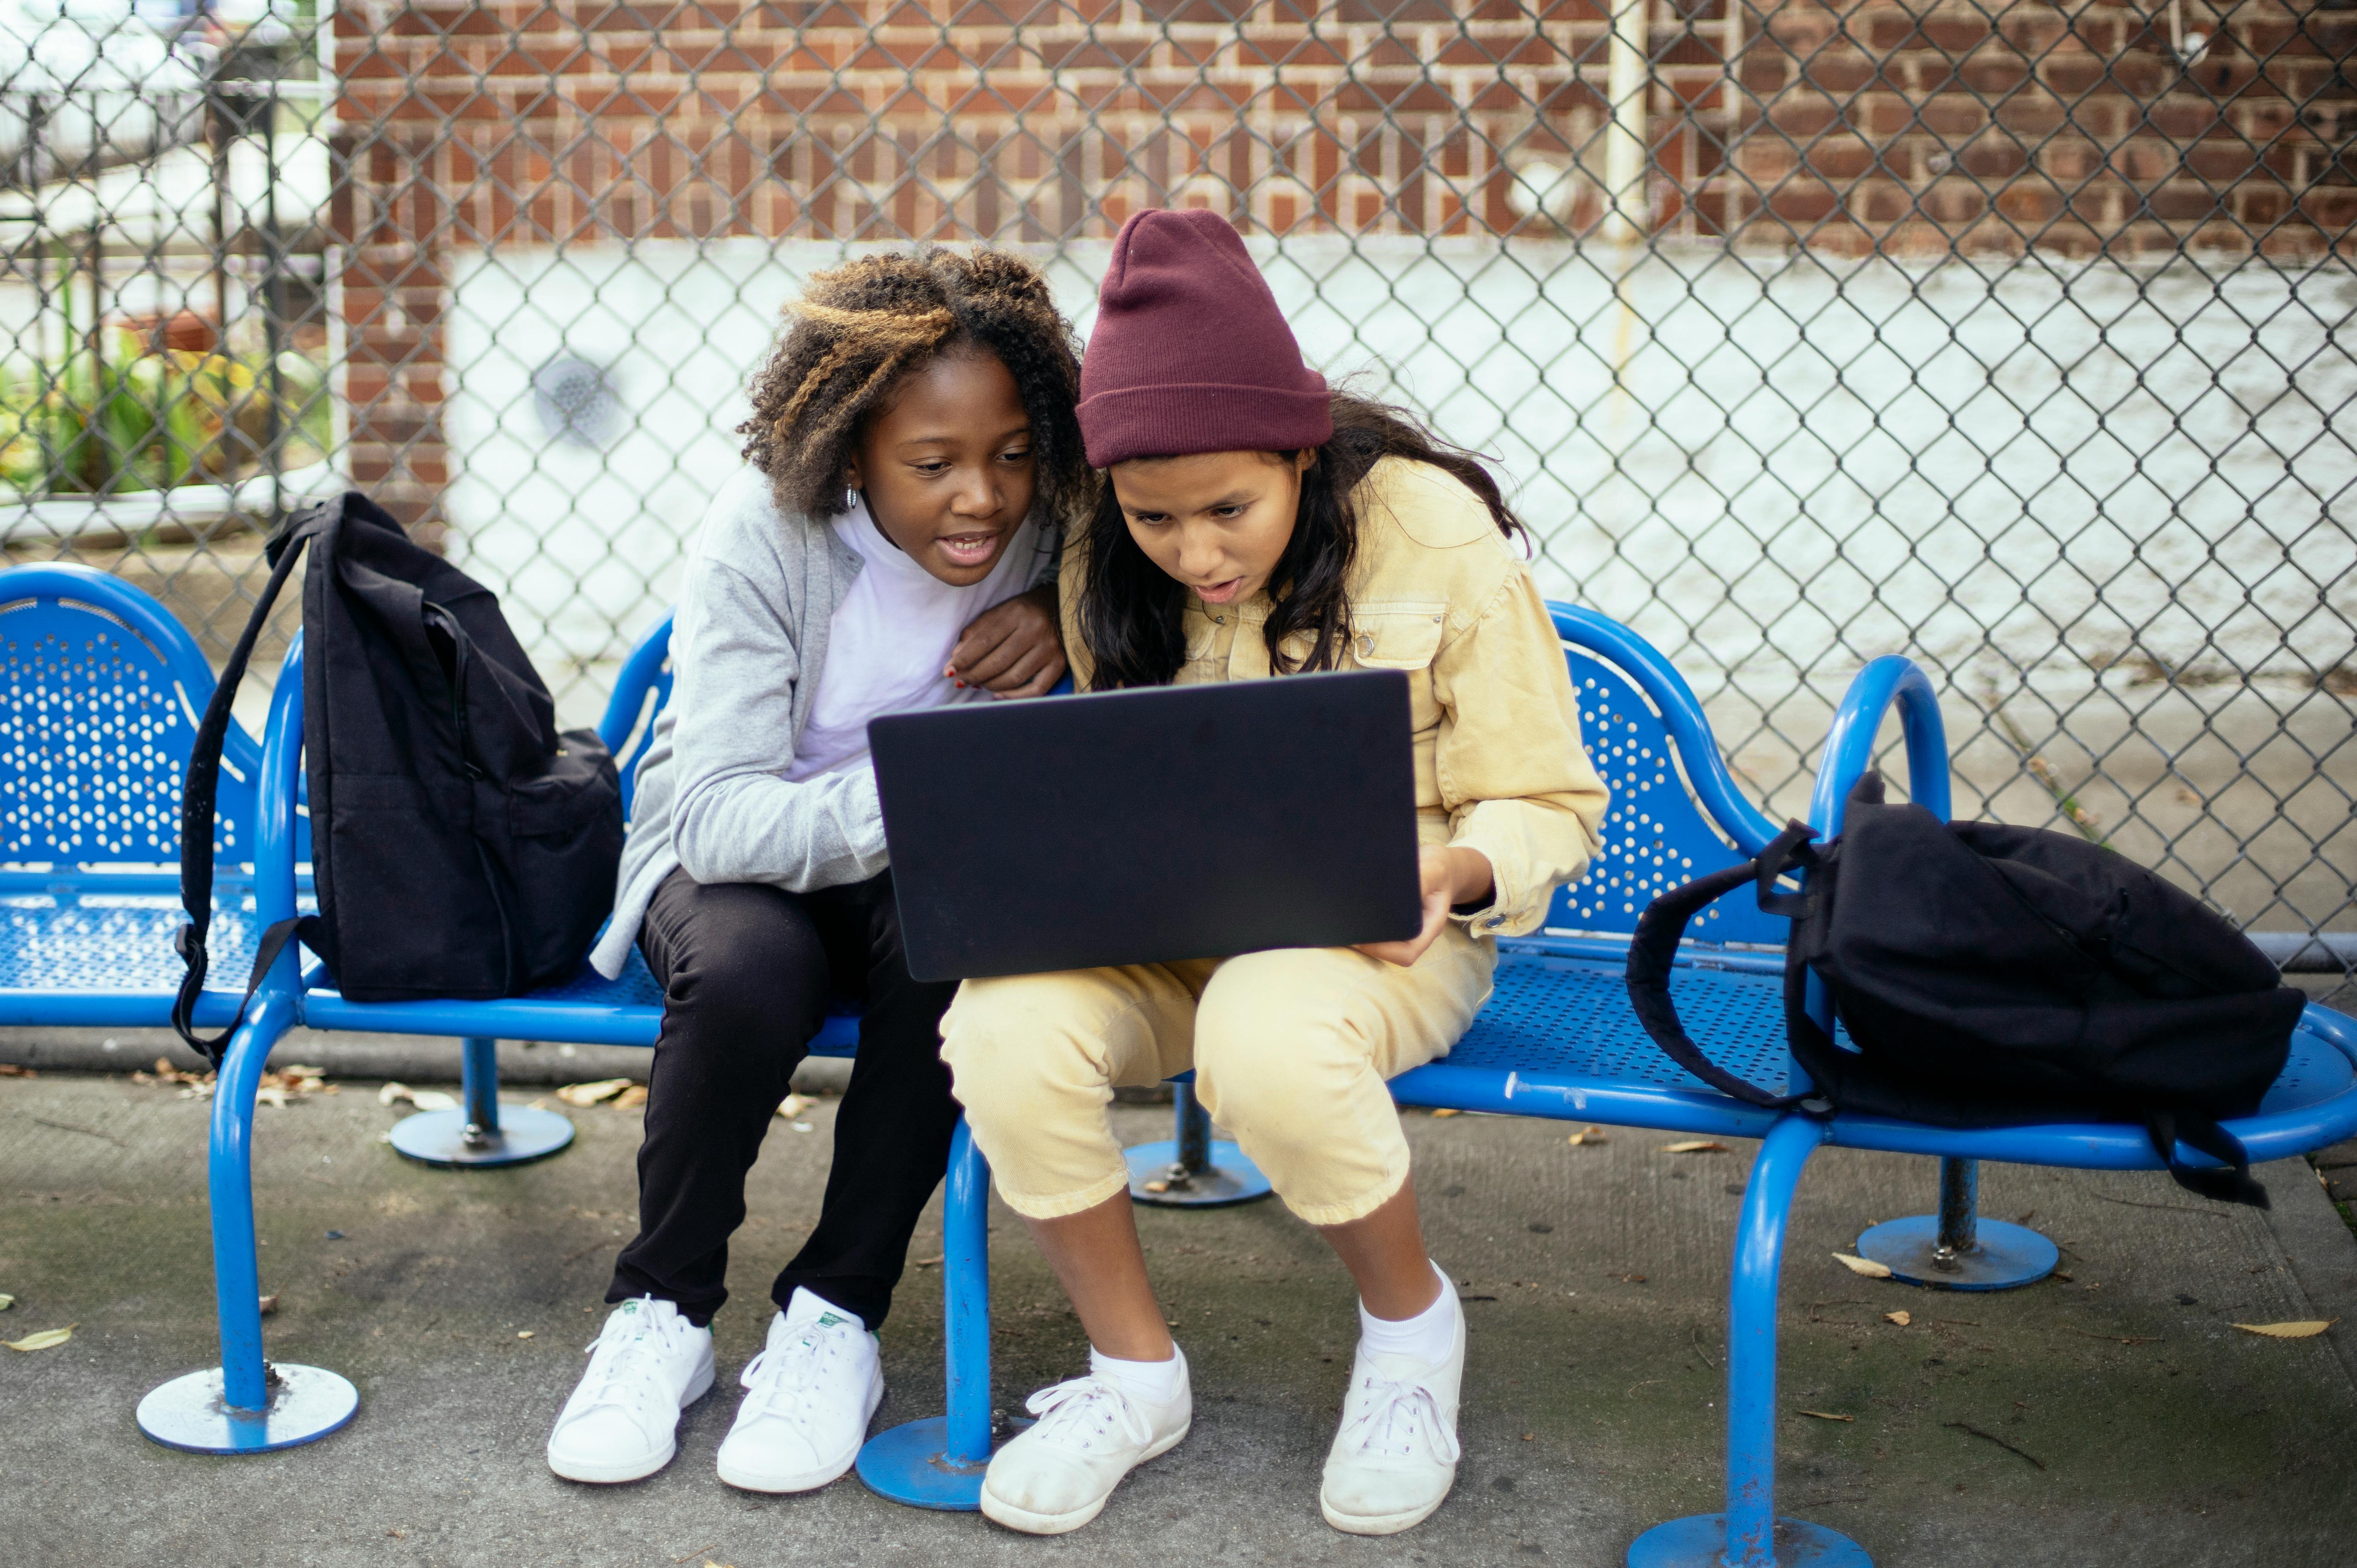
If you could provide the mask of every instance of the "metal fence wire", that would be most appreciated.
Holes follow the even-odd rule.
[[[260,537],[294,499],[357,483],[496,589],[572,720],[594,714],[622,650],[672,602],[688,535],[736,456],[746,380],[802,277],[860,247],[928,240],[1017,245],[1044,263],[1083,329],[1111,234],[1143,205],[1212,207],[1244,231],[1311,357],[1494,456],[1536,532],[1544,586],[1629,621],[1671,655],[1702,694],[1739,774],[1779,810],[1797,811],[1831,703],[1863,660],[1904,650],[1933,671],[1957,746],[1959,811],[2081,831],[2160,868],[2267,938],[2275,956],[2348,980],[2356,941],[2357,608],[2350,247],[2357,207],[2352,4],[1736,0],[824,0],[628,5],[588,0],[222,0],[193,17],[163,0],[0,5],[0,536],[10,560],[86,560],[159,593],[220,657],[261,582]]]

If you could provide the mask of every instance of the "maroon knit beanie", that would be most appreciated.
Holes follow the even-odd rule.
[[[1078,413],[1088,462],[1100,470],[1129,458],[1236,450],[1288,451],[1323,445],[1333,434],[1329,397],[1324,379],[1304,364],[1297,341],[1235,230],[1214,211],[1147,209],[1132,216],[1115,240],[1082,370]]]

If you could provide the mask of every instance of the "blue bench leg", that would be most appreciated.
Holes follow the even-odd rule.
[[[174,1379],[147,1393],[137,1408],[142,1433],[163,1445],[203,1454],[265,1453],[314,1441],[345,1426],[357,1412],[358,1393],[346,1379],[322,1369],[264,1360],[252,1179],[252,1138],[256,1093],[268,1052],[296,1019],[296,999],[283,993],[265,990],[233,1036],[217,1079],[211,1116],[209,1181],[221,1366]]]
[[[1627,1552],[1628,1568],[1871,1568],[1869,1557],[1855,1542],[1824,1527],[1774,1516],[1776,1318],[1781,1259],[1790,1207],[1803,1165],[1826,1134],[1823,1122],[1792,1113],[1771,1128],[1751,1169],[1736,1243],[1731,1293],[1727,1380],[1727,1512],[1671,1520],[1638,1537]]]
[[[2056,1244],[2035,1230],[2015,1224],[1977,1217],[1977,1161],[1944,1157],[1940,1163],[1940,1202],[1937,1215],[1910,1217],[1869,1227],[1857,1240],[1857,1254],[1890,1267],[1894,1278],[1911,1284],[1965,1291],[2000,1290],[2033,1283],[2049,1276],[2060,1262]]]
[[[983,1478],[993,1449],[987,1218],[989,1169],[962,1119],[953,1133],[944,1202],[945,1361],[948,1414],[911,1422],[880,1432],[862,1447],[856,1463],[862,1480],[879,1496],[911,1506],[950,1511],[977,1511]]]
[[[1238,1204],[1269,1196],[1273,1189],[1267,1180],[1233,1142],[1211,1140],[1210,1117],[1195,1095],[1191,1079],[1175,1080],[1174,1139],[1138,1145],[1124,1151],[1130,1176],[1130,1193],[1134,1202],[1160,1206],[1204,1208]]]
[[[568,1119],[554,1112],[522,1107],[503,1107],[499,1104],[495,1039],[474,1037],[462,1042],[462,1106],[454,1110],[416,1112],[396,1123],[390,1136],[395,1151],[417,1162],[438,1166],[475,1168],[510,1165],[542,1158],[562,1150],[573,1140],[575,1130]]]

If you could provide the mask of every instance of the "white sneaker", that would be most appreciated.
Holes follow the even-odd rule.
[[[1144,1401],[1094,1374],[1066,1381],[1031,1395],[1026,1407],[1039,1421],[1000,1448],[988,1464],[979,1506],[986,1517],[1011,1529],[1039,1535],[1071,1531],[1095,1517],[1124,1477],[1134,1467],[1166,1452],[1186,1437],[1191,1423],[1191,1396],[1182,1359],[1179,1393],[1169,1402]]]
[[[597,1338],[587,1348],[591,1357],[587,1370],[561,1412],[547,1444],[548,1464],[557,1475],[576,1481],[604,1483],[631,1482],[657,1472],[674,1456],[680,1412],[708,1391],[715,1378],[711,1331],[690,1324],[670,1302],[649,1296],[623,1302],[610,1313]]]
[[[739,1488],[770,1494],[813,1490],[837,1478],[853,1465],[885,1390],[876,1341],[857,1317],[798,1287],[791,1309],[774,1316],[763,1351],[748,1363],[738,1380],[748,1391],[732,1428],[717,1452],[718,1478]]]
[[[1340,1428],[1325,1466],[1320,1499],[1324,1518],[1333,1528],[1354,1534],[1384,1535],[1407,1530],[1432,1515],[1450,1490],[1460,1452],[1456,1432],[1467,1332],[1459,1305],[1449,1356],[1437,1366],[1359,1349]]]

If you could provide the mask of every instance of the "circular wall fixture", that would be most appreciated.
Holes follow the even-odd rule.
[[[624,421],[623,408],[603,368],[573,354],[560,354],[541,367],[533,376],[533,403],[544,429],[551,440],[585,447],[600,448],[609,446]]]

